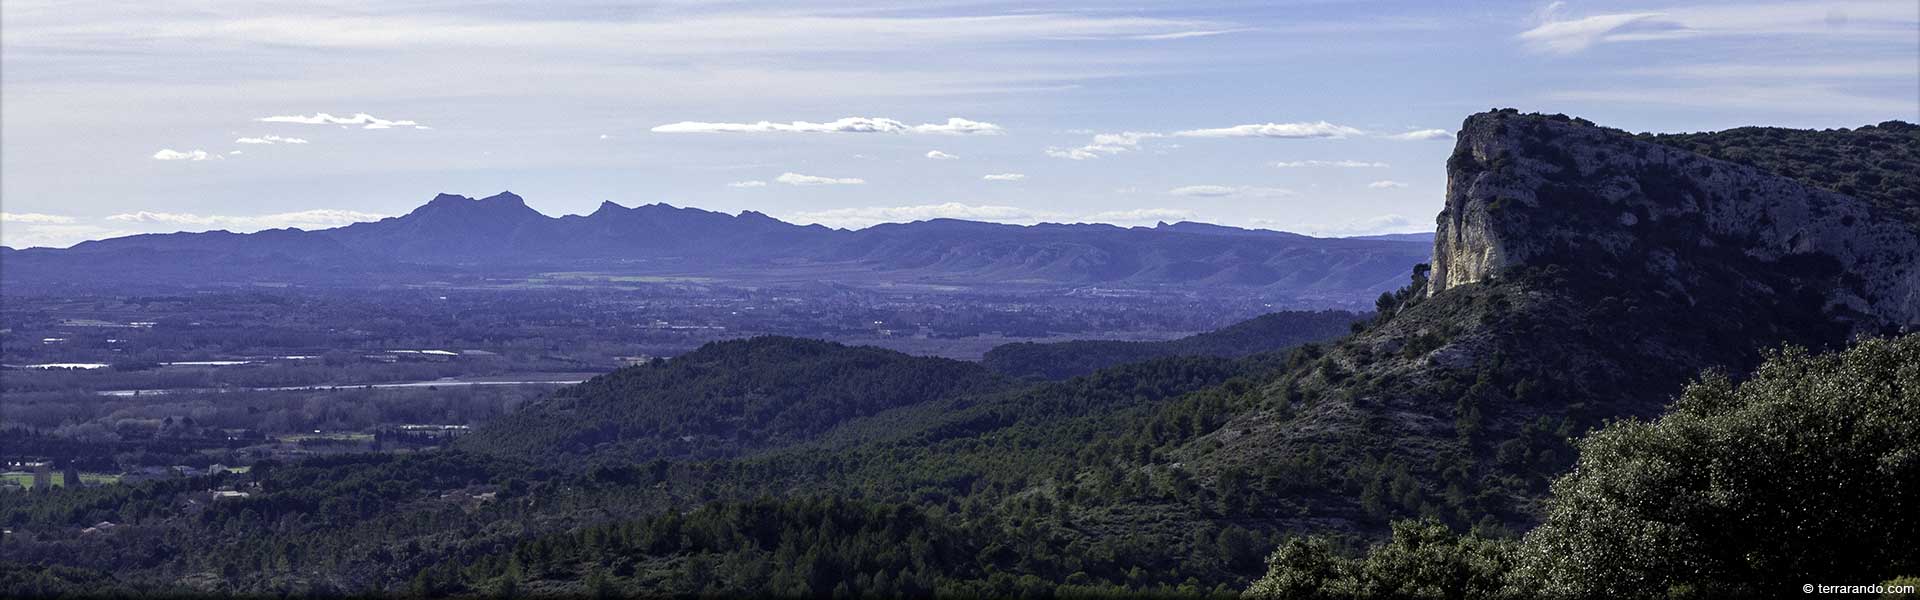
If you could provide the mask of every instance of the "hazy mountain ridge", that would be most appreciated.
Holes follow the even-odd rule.
[[[1310,295],[1354,304],[1390,288],[1407,266],[1420,260],[1425,250],[1420,244],[1396,241],[1321,238],[1186,222],[1149,228],[1088,224],[1009,225],[944,219],[880,225],[854,231],[790,224],[750,210],[736,215],[658,204],[628,208],[607,202],[591,214],[548,217],[528,207],[520,196],[507,192],[479,199],[443,194],[404,216],[316,231],[274,230],[247,235],[222,232],[141,235],[82,243],[70,249],[30,249],[6,253],[8,279],[24,284],[125,280],[161,283],[200,284],[272,278],[329,283],[354,277],[338,268],[351,264],[366,283],[402,278],[426,271],[478,274],[551,270],[594,270],[656,274],[727,273],[740,276],[984,284],[1230,287],[1280,295]],[[153,253],[187,253],[177,266],[154,265],[140,256]]]

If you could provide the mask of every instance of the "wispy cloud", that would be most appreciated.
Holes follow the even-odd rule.
[[[315,209],[302,211],[246,216],[214,215],[145,211],[117,214],[106,217],[108,221],[135,224],[212,227],[226,228],[242,231],[294,227],[306,229],[329,228],[359,222],[376,221],[390,215],[338,209]]]
[[[1246,124],[1220,128],[1185,130],[1174,132],[1172,136],[1213,138],[1226,137],[1251,137],[1292,139],[1337,138],[1361,135],[1365,132],[1355,128],[1334,124],[1324,121],[1312,122]]]
[[[242,137],[235,140],[235,143],[246,144],[250,144],[269,145],[278,143],[293,144],[306,144],[310,142],[306,139],[273,135],[266,135],[258,137]]]
[[[217,27],[206,27],[192,15],[165,14],[142,27],[117,21],[111,33],[126,28],[147,32],[148,42],[239,44],[298,48],[388,50],[447,48],[472,51],[475,38],[503,40],[520,49],[629,52],[638,46],[667,57],[771,55],[865,51],[899,52],[908,48],[967,46],[1024,41],[1175,38],[1200,33],[1223,33],[1236,28],[1232,23],[1201,19],[1154,18],[1129,15],[1074,14],[1068,10],[1003,14],[890,16],[831,10],[808,14],[795,10],[665,11],[631,19],[503,19],[488,11],[423,11],[419,14],[347,14],[319,11],[284,11],[256,16],[229,16]],[[94,40],[101,28],[47,30],[19,43],[47,44]]]
[[[198,149],[186,151],[179,151],[171,149],[161,149],[150,156],[155,160],[170,161],[201,161],[208,160],[216,157],[203,150]]]
[[[1148,224],[1164,221],[1174,221],[1191,220],[1196,217],[1194,212],[1186,209],[1164,208],[1142,208],[1137,209],[1105,211],[1088,215],[1085,221],[1126,225]]]
[[[954,160],[959,158],[959,156],[940,151],[941,150],[931,150],[925,154],[925,158],[936,160]]]
[[[63,224],[75,222],[73,217],[40,213],[14,213],[0,212],[0,223],[49,224]]]
[[[1376,180],[1366,186],[1373,189],[1387,189],[1404,188],[1408,187],[1406,183],[1390,180]]]
[[[132,235],[140,232],[79,223],[68,223],[0,222],[0,244],[13,248],[47,247],[54,248],[65,248],[84,241]]]
[[[1149,224],[1159,221],[1194,219],[1194,213],[1190,210],[1174,208],[1153,208],[1121,209],[1082,214],[1040,210],[1001,205],[974,205],[956,202],[902,206],[875,206],[852,208],[841,208],[793,213],[782,218],[791,222],[857,229],[885,223],[898,223],[942,218],[1027,225],[1045,222],[1109,223],[1119,225]]]
[[[1085,160],[1137,150],[1142,140],[1153,138],[1164,137],[1163,134],[1148,132],[1129,132],[1095,134],[1091,142],[1086,145],[1074,148],[1057,148],[1051,147],[1045,150],[1046,156],[1075,160]]]
[[[1385,136],[1391,139],[1410,141],[1438,140],[1453,139],[1456,135],[1450,131],[1442,129],[1421,129],[1397,134],[1393,134]]]
[[[1193,185],[1171,189],[1167,193],[1177,196],[1214,198],[1227,197],[1255,197],[1266,198],[1292,196],[1297,194],[1293,191],[1281,188],[1250,186],[1200,185]]]
[[[1565,2],[1550,3],[1536,18],[1538,24],[1516,36],[1530,48],[1545,53],[1574,54],[1601,44],[1669,40],[1711,36],[1823,36],[1853,40],[1872,39],[1912,42],[1915,24],[1920,22],[1910,2],[1803,1],[1789,2],[1683,5],[1666,7],[1656,11],[1605,13],[1575,18],[1565,16]]]
[[[1005,181],[1009,182],[1025,180],[1026,175],[1019,173],[1000,173],[996,174],[990,174],[983,176],[983,180],[990,181]]]
[[[1248,29],[1241,28],[1239,29],[1199,30],[1137,35],[1127,38],[1137,40],[1172,40],[1215,36],[1248,31]]]
[[[1183,130],[1170,133],[1132,131],[1096,134],[1090,142],[1083,146],[1070,148],[1050,147],[1045,150],[1046,156],[1074,160],[1087,160],[1139,150],[1143,140],[1172,137],[1193,138],[1265,138],[1288,139],[1336,139],[1364,134],[1363,130],[1322,121],[1315,122],[1242,124],[1227,127]]]
[[[1687,86],[1661,85],[1638,86],[1631,89],[1601,89],[1557,91],[1544,94],[1545,98],[1609,104],[1663,105],[1697,108],[1734,109],[1803,114],[1829,114],[1839,109],[1870,114],[1914,115],[1916,108],[1912,100],[1858,95],[1830,85],[1805,83],[1798,85],[1712,84]]]
[[[1567,54],[1584,50],[1614,34],[1640,24],[1653,24],[1663,28],[1684,28],[1681,24],[1661,20],[1665,15],[1661,13],[1645,12],[1596,15],[1577,19],[1551,21],[1519,34],[1519,38],[1535,50],[1554,53]]]
[[[1687,80],[1809,80],[1900,79],[1912,79],[1920,68],[1911,60],[1869,60],[1860,61],[1825,63],[1791,63],[1775,64],[1753,63],[1708,63],[1650,66],[1627,69],[1624,73]]]
[[[727,187],[736,188],[756,188],[768,186],[767,182],[759,180],[749,180],[745,181],[739,181],[726,184]]]
[[[345,118],[322,112],[310,116],[304,115],[274,116],[256,118],[260,122],[317,125],[337,125],[344,126],[357,125],[364,129],[387,129],[397,127],[410,127],[416,129],[430,129],[413,120],[393,120],[378,118],[366,113],[357,113]]]
[[[841,178],[807,175],[790,172],[786,172],[775,178],[774,181],[785,184],[799,186],[832,185],[858,185],[866,183],[864,179],[856,178]]]
[[[1305,223],[1276,219],[1253,219],[1252,223],[1257,226],[1321,237],[1341,237],[1395,233],[1411,233],[1425,231],[1432,231],[1432,223],[1421,224],[1400,214],[1386,214],[1368,218],[1330,224]]]
[[[1301,160],[1299,161],[1283,161],[1274,163],[1274,166],[1282,168],[1314,168],[1318,167],[1337,168],[1386,168],[1390,166],[1388,163],[1382,162],[1350,160]]]
[[[1033,223],[1054,215],[1013,206],[973,205],[955,202],[947,203],[904,206],[879,206],[852,208],[842,208],[793,213],[786,220],[803,224],[818,224],[842,228],[862,228],[884,223],[894,223],[944,218],[1000,222]]]
[[[751,123],[683,121],[653,127],[650,131],[657,133],[891,133],[896,134],[989,135],[1002,133],[1003,129],[995,124],[960,118],[949,118],[945,123],[929,123],[910,125],[896,119],[867,117],[848,117],[822,123],[799,121],[785,122],[760,121]]]

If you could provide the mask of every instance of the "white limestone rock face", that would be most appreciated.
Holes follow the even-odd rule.
[[[1752,168],[1636,139],[1631,134],[1574,120],[1496,110],[1467,118],[1449,163],[1446,206],[1438,218],[1429,294],[1493,278],[1509,267],[1576,262],[1611,269],[1639,269],[1684,295],[1686,291],[1688,261],[1723,260],[1731,250],[1780,269],[1812,269],[1835,281],[1825,298],[1828,309],[1854,320],[1862,327],[1920,327],[1920,238],[1913,227],[1893,217],[1875,213],[1865,201]]]

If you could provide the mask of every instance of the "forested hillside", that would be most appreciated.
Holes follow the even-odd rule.
[[[1518,540],[1457,535],[1436,522],[1397,521],[1390,539],[1356,556],[1321,535],[1291,538],[1270,557],[1270,572],[1247,591],[1256,598],[1374,598],[1378,597],[1573,598],[1758,597],[1789,595],[1814,581],[1828,579],[1910,586],[1920,582],[1920,561],[1904,541],[1920,533],[1915,487],[1920,485],[1920,439],[1909,433],[1920,426],[1920,334],[1894,339],[1869,339],[1846,351],[1817,356],[1797,347],[1773,353],[1750,380],[1736,383],[1723,373],[1703,373],[1659,419],[1617,421],[1579,441],[1578,469],[1555,480],[1546,503],[1547,521]]]
[[[1265,315],[1221,329],[1174,340],[1154,342],[1102,341],[1077,341],[1050,343],[1023,342],[998,346],[983,356],[983,364],[994,371],[1008,376],[1059,379],[1090,373],[1109,366],[1169,356],[1199,356],[1238,357],[1263,352],[1282,350],[1304,343],[1328,341],[1350,333],[1352,324],[1370,317],[1342,311],[1287,311]]]
[[[1004,384],[976,364],[946,359],[915,357],[887,350],[792,338],[769,337],[713,343],[671,361],[629,367],[562,390],[460,441],[460,447],[490,454],[547,459],[588,456],[623,461],[645,461],[657,458],[700,459],[736,456],[803,441],[847,421],[897,407],[996,388]]]

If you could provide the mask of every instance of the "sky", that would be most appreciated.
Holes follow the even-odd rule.
[[[587,214],[605,200],[628,206],[659,202],[848,228],[942,216],[1012,223],[1103,222],[1129,226],[1189,220],[1334,236],[1432,230],[1445,191],[1444,161],[1464,116],[1497,107],[1573,115],[1631,131],[1705,131],[1753,124],[1823,129],[1920,118],[1920,3],[1913,0],[1750,2],[1565,2],[1346,1],[1002,3],[684,2],[99,2],[7,0],[0,16],[0,245],[62,247],[84,240],[148,232],[327,227],[403,214],[442,192],[480,197],[511,189],[547,215]]]

